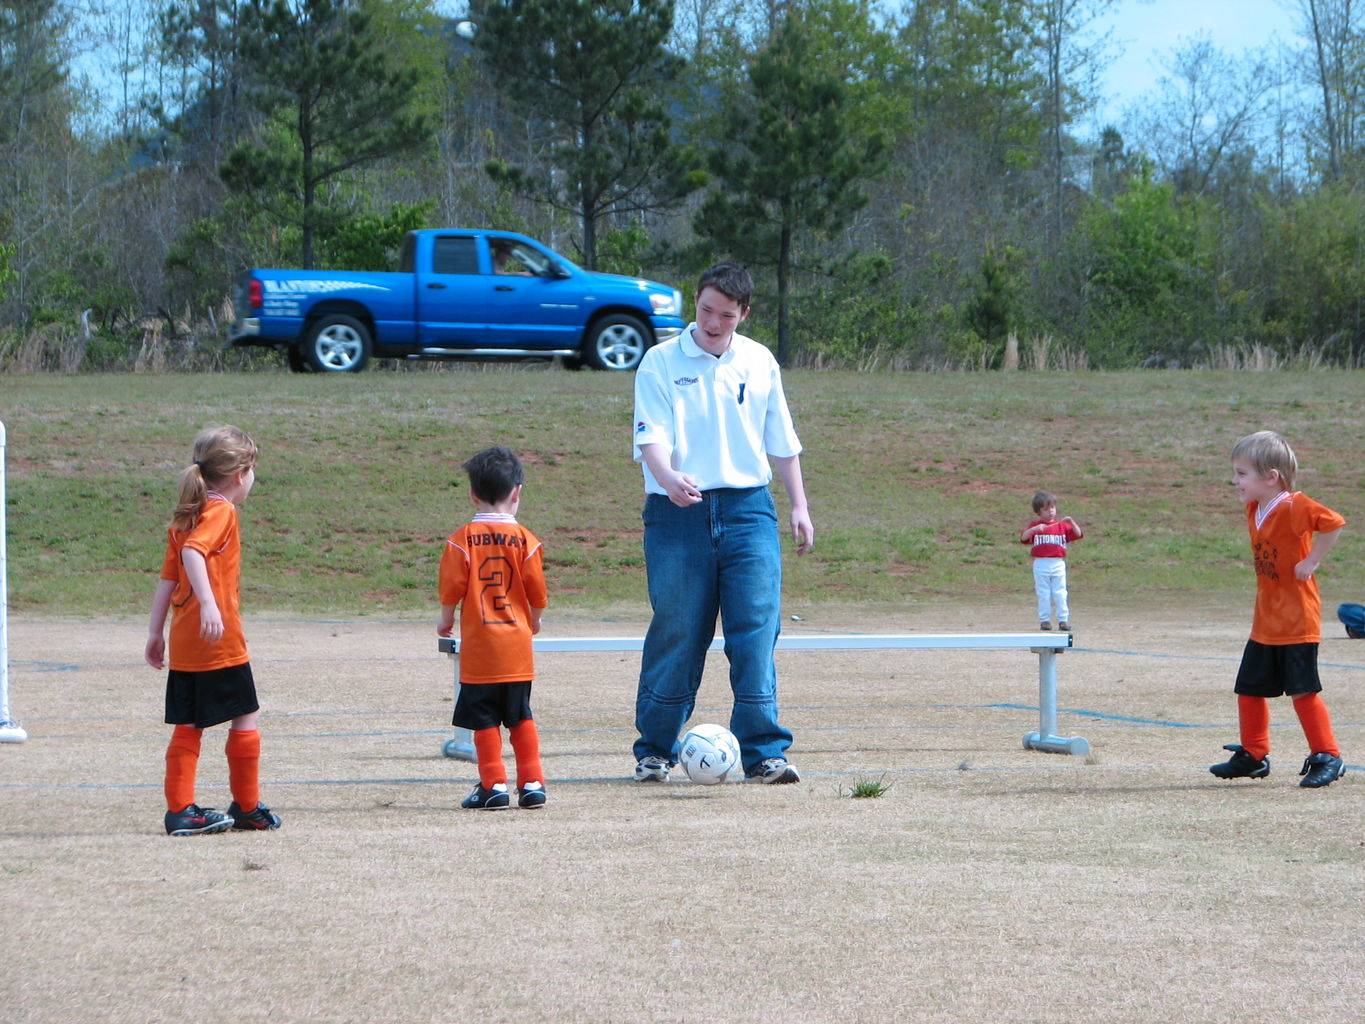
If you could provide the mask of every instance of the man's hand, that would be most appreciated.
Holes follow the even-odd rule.
[[[680,507],[687,507],[702,501],[702,494],[695,482],[690,476],[670,469],[661,477],[656,473],[656,478],[661,486],[663,486],[671,502]]]

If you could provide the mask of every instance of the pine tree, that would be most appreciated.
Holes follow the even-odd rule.
[[[581,225],[583,262],[590,269],[595,267],[598,229],[604,219],[668,208],[705,181],[695,153],[674,142],[662,91],[675,77],[683,62],[663,49],[672,24],[672,3],[667,0],[492,0],[474,11],[477,27],[474,41],[498,89],[529,124],[533,134],[549,143],[548,168],[495,160],[488,165],[490,175],[524,197],[576,215]]]
[[[837,229],[868,202],[857,182],[879,172],[884,144],[880,133],[858,131],[849,115],[847,86],[837,74],[823,69],[814,56],[810,32],[796,11],[792,13],[749,69],[747,93],[732,100],[719,119],[731,126],[721,145],[712,151],[710,165],[719,186],[707,199],[694,220],[694,229],[746,264],[776,267],[778,299],[778,360],[785,366],[791,357],[788,318],[791,278],[801,236]]]
[[[314,266],[315,232],[335,226],[339,216],[329,205],[325,188],[353,169],[421,146],[430,139],[431,129],[425,116],[407,110],[421,82],[417,68],[397,66],[375,28],[369,3],[349,3],[344,0],[249,0],[242,12],[241,57],[251,70],[251,102],[268,117],[255,140],[237,146],[219,172],[231,189],[250,194],[283,221],[301,228],[301,263],[306,269]]]

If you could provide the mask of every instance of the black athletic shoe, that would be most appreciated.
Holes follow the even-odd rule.
[[[234,800],[229,807],[228,813],[232,820],[232,828],[236,830],[253,830],[257,831],[279,829],[282,820],[265,805],[259,802],[254,810],[248,813],[242,812],[238,803]]]
[[[504,809],[510,807],[510,797],[507,785],[503,783],[497,783],[490,789],[485,789],[480,784],[476,784],[465,799],[461,802],[461,807],[467,809],[485,809],[489,810]]]
[[[1071,629],[1069,622],[1059,622],[1058,627],[1058,631],[1070,631]]]
[[[1040,622],[1039,626],[1039,630],[1044,631],[1052,631],[1052,626],[1050,621],[1047,622]]]
[[[518,789],[518,804],[520,808],[533,809],[543,807],[547,798],[544,785],[539,782],[529,782],[527,785]]]
[[[1344,761],[1339,757],[1320,752],[1307,757],[1299,774],[1303,777],[1298,785],[1308,788],[1321,788],[1345,775]]]
[[[800,778],[795,766],[791,765],[785,758],[777,757],[771,757],[764,760],[747,774],[747,778],[767,784],[790,784],[799,782]]]
[[[167,834],[173,836],[184,836],[220,833],[232,827],[233,819],[228,815],[217,811],[212,808],[201,808],[195,804],[190,804],[179,812],[166,812],[164,821]]]
[[[1231,758],[1226,762],[1210,766],[1209,771],[1219,778],[1230,779],[1246,777],[1259,779],[1267,776],[1270,771],[1269,756],[1259,760],[1252,757],[1241,745],[1225,745],[1223,749],[1233,752]]]

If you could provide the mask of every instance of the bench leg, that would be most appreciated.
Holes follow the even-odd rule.
[[[1057,735],[1057,699],[1056,658],[1058,651],[1052,648],[1031,648],[1039,657],[1039,698],[1040,726],[1038,731],[1026,735],[1022,741],[1025,748],[1050,752],[1085,755],[1091,751],[1088,741],[1080,737],[1063,738]]]
[[[471,730],[455,727],[453,737],[444,743],[442,750],[445,757],[476,764],[478,760]],[[458,700],[459,692],[459,661],[458,654],[451,654],[450,659],[453,665],[455,699]]]

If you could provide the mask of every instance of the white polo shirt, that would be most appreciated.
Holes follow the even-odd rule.
[[[648,349],[635,374],[634,459],[642,464],[647,493],[666,494],[642,459],[640,445],[657,444],[671,452],[670,466],[690,476],[702,491],[718,488],[747,488],[767,485],[773,476],[768,456],[783,458],[798,455],[802,449],[788,410],[777,361],[764,345],[736,333],[727,351],[718,358],[702,350],[693,339],[694,322],[677,338]]]

